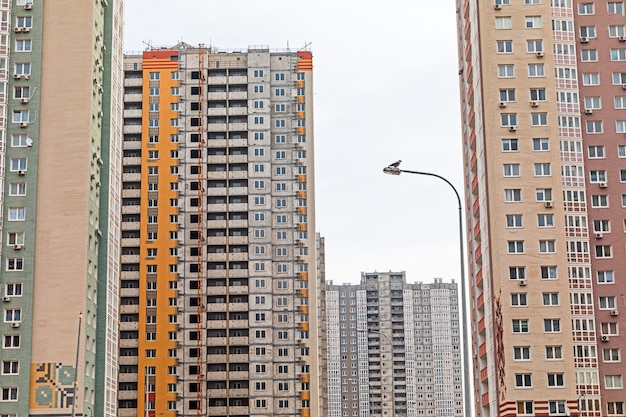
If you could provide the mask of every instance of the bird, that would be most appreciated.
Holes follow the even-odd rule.
[[[395,167],[395,168],[399,167],[400,163],[403,161],[399,160],[395,162],[390,164],[389,166],[391,167]]]

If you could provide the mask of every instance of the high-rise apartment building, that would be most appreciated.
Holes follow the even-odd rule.
[[[2,313],[1,334],[0,416],[26,416],[115,415],[117,382],[118,294],[119,185],[121,160],[122,46],[122,0],[75,1],[1,0],[0,8],[0,233]]]
[[[623,416],[625,407],[623,346],[624,312],[626,221],[626,170],[623,162],[626,157],[626,39],[623,1],[531,0],[457,1],[469,257],[472,318],[475,408],[480,416],[546,416],[550,415]]]
[[[315,237],[314,196],[312,54],[308,51],[271,51],[266,47],[254,47],[241,51],[226,51],[180,44],[170,48],[153,48],[125,58],[124,148],[123,153],[119,406],[118,415],[297,416],[318,416],[323,399],[319,392],[318,310],[319,295],[317,246],[323,243]]]
[[[328,417],[404,416],[463,416],[461,351],[458,291],[456,283],[445,283],[438,277],[433,283],[406,283],[405,272],[362,273],[360,284],[326,285],[326,298],[328,409]]]

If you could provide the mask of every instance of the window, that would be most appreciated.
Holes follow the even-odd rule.
[[[610,54],[611,52],[611,60],[614,61],[626,61],[626,49],[611,49]]]
[[[527,51],[528,53],[532,53],[543,52],[543,41],[541,40],[528,40],[527,43]]]
[[[508,202],[521,202],[521,189],[505,189],[505,201]]]
[[[524,360],[530,360],[530,347],[528,346],[523,346],[519,347],[514,347],[514,359],[519,361]]]
[[[599,73],[583,73],[583,85],[588,86],[598,85],[600,84],[600,80]]]
[[[554,253],[556,252],[555,245],[555,241],[553,240],[540,240],[539,243],[539,253]]]
[[[532,88],[534,89],[530,89],[530,100],[533,101],[545,101],[546,99],[546,92],[545,88]]]
[[[2,361],[2,374],[5,375],[18,375],[19,373],[19,361],[13,361],[10,360],[6,361]]]
[[[611,284],[615,282],[614,275],[614,271],[611,271],[607,270],[605,271],[597,271],[597,282],[601,284]]]
[[[595,26],[580,26],[580,36],[586,38],[595,38],[596,36],[596,30]]]
[[[7,244],[10,245],[23,245],[24,243],[24,233],[22,232],[9,232],[8,235]],[[20,290],[21,288],[21,283],[20,285]],[[20,294],[21,296],[21,291]]]
[[[504,175],[505,177],[509,177],[513,176],[516,177],[520,175],[520,165],[518,164],[504,164],[503,167]]]
[[[506,224],[508,228],[521,228],[522,226],[522,216],[521,214],[518,214],[514,215],[506,215]]]
[[[598,61],[598,53],[596,49],[585,49],[581,50],[581,61],[584,62],[594,62]]]
[[[605,323],[601,323],[601,333],[602,335],[611,336],[616,336],[619,334],[618,327],[618,323],[614,322],[603,322]]]
[[[29,39],[24,39],[22,40],[18,39],[15,44],[15,48],[16,52],[30,52],[32,49],[32,41]]]
[[[24,183],[10,183],[9,191],[9,195],[14,196],[22,196],[26,195],[26,184]]]
[[[620,349],[618,348],[610,348],[606,349],[603,349],[603,361],[606,362],[619,362],[620,360]]]
[[[30,87],[26,86],[20,86],[14,88],[14,98],[17,99],[26,99],[26,100],[30,98]]]
[[[557,360],[562,359],[562,347],[560,346],[547,346],[545,347],[546,355],[546,359],[549,360]]]
[[[618,37],[620,38],[625,36],[626,32],[626,27],[623,25],[610,25],[609,28],[609,37],[614,38]]]
[[[604,381],[605,383],[605,389],[619,389],[623,388],[622,375],[605,375]]]
[[[542,27],[542,23],[541,16],[526,16],[525,19],[525,28],[540,28]]]
[[[540,271],[541,269],[541,278],[544,279],[556,279],[557,277],[557,267],[555,266],[541,266]]]
[[[621,158],[626,158],[626,145],[618,145],[618,157]]]
[[[593,183],[599,183],[606,182],[607,178],[606,177],[606,171],[604,170],[591,170],[589,174],[590,176],[590,182]]]
[[[13,120],[12,118],[13,123],[28,123],[29,121],[29,111],[27,110],[14,110],[13,113]]]
[[[611,250],[611,245],[596,245],[595,248],[595,254],[596,258],[610,258],[612,257]]]
[[[560,324],[560,319],[544,319],[544,332],[548,333],[559,332],[561,331]]]
[[[518,307],[522,306],[526,306],[528,305],[527,300],[527,294],[525,293],[512,293],[511,296],[511,306]]]
[[[502,64],[498,65],[498,77],[501,78],[510,78],[514,77],[514,65],[512,64]]]
[[[609,207],[608,200],[608,196],[606,195],[592,195],[591,201],[592,203],[592,207],[597,208],[605,208]]]
[[[20,322],[21,320],[21,309],[5,309],[4,312],[4,322],[11,323],[16,322]]]
[[[513,280],[522,280],[526,279],[525,271],[525,267],[517,266],[512,266],[514,267],[509,267],[509,278]]]
[[[508,241],[507,246],[508,244],[508,253],[511,254],[517,254],[524,253],[524,242],[522,241]]]
[[[535,176],[550,176],[551,174],[550,163],[535,163],[534,166],[534,170]]]
[[[561,400],[557,401],[549,401],[549,413],[552,415],[565,415],[566,413],[565,401]]]
[[[14,208],[9,208],[9,221],[24,221],[25,219],[25,208],[23,207],[12,207]]]
[[[18,400],[18,388],[16,387],[2,387],[1,390],[1,397],[0,401],[6,402],[9,401],[13,402]]]
[[[511,40],[506,40],[504,41],[497,41],[497,53],[501,54],[505,54],[512,53],[513,51],[513,45]]]
[[[549,139],[547,138],[533,138],[533,150],[536,151],[548,151],[549,149]]]
[[[605,310],[612,310],[616,308],[616,297],[614,296],[600,296],[599,299],[599,308]]]
[[[554,227],[554,215],[552,214],[538,214],[537,217],[538,223],[537,221],[538,227]]]
[[[581,15],[591,15],[595,13],[594,10],[594,3],[582,3],[578,4],[578,14]]]
[[[512,325],[513,333],[528,333],[529,331],[528,320],[526,319],[516,319],[512,320]]]
[[[518,139],[502,139],[502,148],[503,152],[517,152],[518,150]]]
[[[558,293],[544,293],[543,292],[542,297],[543,306],[558,306],[559,304],[559,297]]]
[[[264,86],[262,85],[254,85],[253,88],[253,92],[256,93],[263,93],[264,91]]]
[[[614,108],[617,109],[626,109],[626,96],[615,96],[614,99]]]
[[[544,64],[528,64],[528,76],[531,77],[544,77],[545,75],[544,68]]]
[[[623,73],[614,73],[612,74],[613,84],[616,85],[622,85],[626,84],[626,72],[621,72]]]
[[[598,146],[588,146],[588,154],[589,158],[603,158],[605,157],[604,146]]]
[[[610,401],[608,402],[607,403],[607,411],[608,415],[623,415],[624,413],[624,402],[620,401],[616,402]]]
[[[532,387],[531,378],[531,374],[515,374],[516,385],[516,388],[527,388]]]
[[[547,113],[542,112],[540,113],[531,113],[531,125],[534,126],[547,126],[548,124],[547,117]]]
[[[496,17],[496,29],[511,29],[512,27],[512,20],[510,16],[505,16],[507,17]]]
[[[562,373],[548,373],[547,376],[548,383],[548,387],[564,387],[564,374]]]
[[[515,113],[504,113],[500,115],[501,117],[501,127],[517,126],[517,114]]]
[[[499,92],[499,98],[501,102],[514,102],[515,100],[515,89],[500,89]]]
[[[594,220],[593,223],[593,228],[594,232],[610,232],[610,220]]]
[[[285,96],[285,89],[283,88],[276,88],[275,91],[275,96]]]
[[[517,404],[517,415],[520,416],[530,416],[534,415],[534,411],[533,402],[531,401],[517,401],[516,406]]]
[[[617,120],[616,123],[616,133],[626,133],[626,120]]]
[[[609,14],[614,14],[623,15],[624,13],[624,8],[622,0],[617,2],[608,2],[607,5],[607,10]]]

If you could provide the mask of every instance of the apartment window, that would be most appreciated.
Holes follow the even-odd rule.
[[[588,154],[589,158],[603,158],[605,157],[605,153],[604,146],[598,145],[594,146],[589,146],[588,149]]]
[[[536,151],[548,151],[549,149],[549,139],[547,138],[533,138],[533,150]]]
[[[626,49],[611,49],[610,53],[611,55],[611,60],[614,61],[625,61],[626,59]]]
[[[528,40],[527,43],[527,51],[528,53],[532,53],[543,52],[543,41],[541,40]]]
[[[16,52],[30,52],[32,49],[32,40],[28,39],[18,39],[15,44],[15,48]]]
[[[275,76],[275,80],[278,81],[284,81],[285,79],[285,74],[283,73],[276,73]]]
[[[618,145],[618,157],[621,158],[626,158],[626,145]]]
[[[559,304],[559,294],[557,293],[544,293],[543,292],[542,297],[543,306],[558,306]]]
[[[4,402],[13,402],[18,401],[18,388],[16,387],[2,387],[1,390],[1,398],[0,400]]]
[[[608,402],[607,403],[607,411],[608,415],[614,415],[619,416],[624,414],[624,402],[620,401],[614,402],[616,401],[610,401]]]
[[[562,347],[560,346],[546,346],[545,349],[546,355],[546,359],[549,360],[558,360],[562,359]]]
[[[511,29],[512,27],[512,19],[509,15],[504,17],[496,17],[496,29]]]
[[[18,335],[4,335],[3,338],[3,348],[9,349],[10,348],[19,348],[20,346],[20,336]]]
[[[619,362],[620,360],[620,349],[618,348],[610,348],[606,349],[603,349],[603,361],[606,362]]]
[[[503,166],[504,176],[507,177],[518,177],[520,174],[520,165],[518,164],[504,164]]]
[[[541,16],[526,16],[525,19],[525,28],[540,28],[542,27],[542,23]]]
[[[622,375],[605,375],[604,381],[605,383],[605,389],[619,389],[623,388]]]
[[[26,194],[26,184],[24,183],[10,183],[9,191],[9,195],[14,196],[25,196]]]
[[[7,244],[10,245],[23,245],[24,243],[24,233],[22,232],[9,232],[8,235]],[[20,286],[20,291],[21,289],[21,284],[19,284]],[[21,291],[20,294],[21,296]]]
[[[599,85],[600,83],[600,78],[599,73],[583,73],[583,85],[588,86],[592,86]]]
[[[612,256],[611,249],[611,245],[596,245],[595,248],[595,257],[598,258],[611,258]]]
[[[514,347],[514,359],[518,361],[523,361],[530,360],[530,347],[528,346],[522,346],[518,347]]]
[[[597,282],[600,284],[613,284],[615,281],[614,275],[614,271],[610,270],[606,270],[604,271],[597,271]]]
[[[614,322],[603,322],[605,323],[601,323],[601,333],[602,335],[611,336],[615,336],[619,335],[618,327],[618,323]]]
[[[5,375],[18,375],[19,373],[19,361],[13,361],[10,360],[6,361],[2,361],[2,374]]]
[[[619,1],[620,2],[608,2],[607,5],[607,10],[609,14],[613,14],[622,15],[624,14],[624,7],[623,2]]]
[[[600,296],[599,299],[599,308],[605,310],[612,310],[616,308],[616,297],[614,296]]]
[[[515,100],[515,89],[500,89],[499,92],[499,98],[501,102],[514,102]]]
[[[544,68],[544,64],[529,64],[528,67],[528,76],[531,77],[544,77],[545,75]]]
[[[9,221],[24,221],[25,219],[25,208],[23,207],[13,207],[8,209],[10,210],[8,211],[9,215]]]
[[[626,120],[617,120],[616,123],[616,133],[626,133]]]
[[[31,64],[29,63],[16,63],[14,69],[15,67],[15,69],[14,73],[22,76],[31,74]]]
[[[504,40],[502,41],[497,41],[497,53],[501,54],[505,54],[512,53],[513,51],[513,44],[511,40]]]
[[[560,323],[560,319],[544,319],[544,332],[547,333],[561,332]]]
[[[542,112],[540,113],[531,113],[531,125],[534,126],[547,126],[548,124],[547,117],[547,113]]]
[[[596,49],[585,49],[581,50],[581,61],[584,62],[594,62],[598,61],[598,53]]]
[[[13,123],[28,123],[29,121],[29,110],[14,110],[13,113],[13,117],[12,119]]]
[[[534,411],[533,402],[531,401],[517,401],[516,405],[517,411],[517,416],[532,416],[534,415]]]
[[[550,163],[535,163],[534,166],[534,170],[535,176],[550,176],[551,174],[551,168]]]
[[[530,89],[530,100],[533,101],[545,101],[546,99],[546,92],[545,88],[532,88],[534,89]]]
[[[528,333],[529,331],[528,319],[515,319],[513,320],[512,321],[512,325],[513,333]]]
[[[502,148],[503,152],[517,152],[518,150],[518,139],[502,139]]]
[[[624,25],[610,25],[609,28],[609,37],[614,38],[620,37],[624,37],[626,33],[626,30]],[[619,60],[623,60],[625,59],[621,59]]]
[[[580,35],[581,37],[592,38],[596,38],[596,27],[594,26],[580,26]]]
[[[539,253],[554,253],[556,252],[555,245],[555,241],[553,240],[540,240],[539,243]]]
[[[285,89],[283,88],[279,88],[275,89],[275,96],[285,96]]]
[[[524,253],[524,242],[522,241],[508,241],[507,243],[508,249],[508,253],[511,254],[519,254]]]
[[[525,293],[512,293],[511,296],[511,306],[518,307],[524,306],[528,306],[527,299],[527,294]]]
[[[514,76],[514,65],[512,64],[502,64],[498,65],[498,77],[501,78],[513,78]]]
[[[610,232],[610,220],[594,220],[593,223],[593,228],[594,232]]]
[[[515,374],[516,386],[516,388],[528,388],[532,387],[531,374]]]
[[[607,178],[606,177],[606,171],[604,170],[591,170],[589,174],[590,176],[590,182],[593,183],[597,183],[606,182]]]
[[[616,85],[622,85],[626,84],[626,72],[621,72],[623,73],[614,73],[612,74],[613,84]]]
[[[505,189],[505,201],[508,202],[521,202],[521,189]]]
[[[565,415],[566,413],[565,401],[561,400],[557,401],[549,401],[548,406],[549,404],[549,414],[552,415]]]
[[[499,116],[501,116],[501,127],[517,126],[517,114],[515,113],[503,113]]]
[[[509,278],[513,280],[522,280],[526,279],[525,268],[526,267],[516,266],[512,266],[514,267],[509,267]]]
[[[538,223],[537,221],[538,227],[554,227],[554,215],[552,214],[538,214],[537,217]]]
[[[595,13],[594,8],[594,3],[582,3],[578,4],[578,14],[581,15],[592,15]]]
[[[4,322],[11,323],[16,322],[20,322],[21,320],[21,309],[5,309],[4,312]]]
[[[253,92],[256,93],[263,93],[264,91],[264,86],[262,85],[254,85],[253,88]]]

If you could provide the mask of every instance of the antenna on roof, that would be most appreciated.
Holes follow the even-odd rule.
[[[153,49],[151,40],[147,41],[146,43],[146,41],[142,41],[142,43],[146,45],[146,50],[151,50]]]

